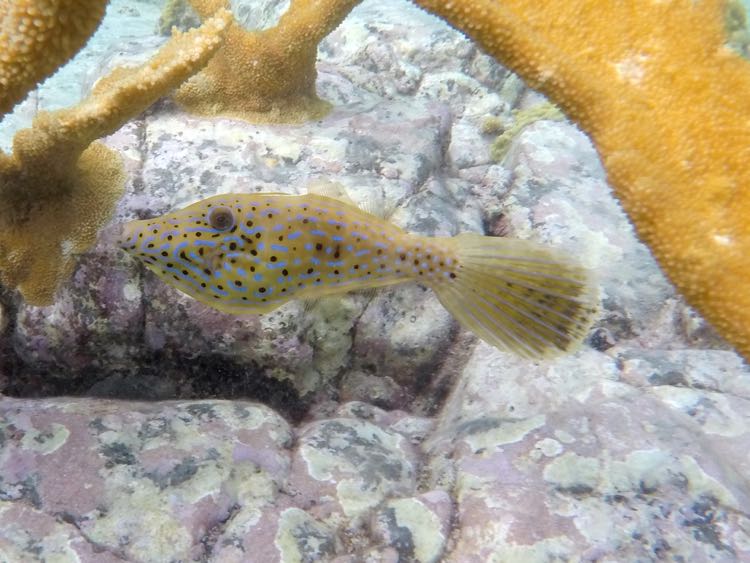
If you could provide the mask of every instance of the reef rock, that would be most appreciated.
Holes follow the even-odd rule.
[[[645,560],[728,561],[750,559],[750,369],[673,290],[611,196],[601,164],[588,138],[567,121],[537,121],[516,135],[502,161],[493,163],[482,123],[489,116],[509,118],[512,109],[533,106],[541,99],[459,34],[405,2],[367,0],[320,46],[318,93],[335,107],[322,122],[282,127],[187,116],[166,100],[104,141],[124,156],[129,181],[116,220],[150,217],[224,191],[301,193],[317,178],[343,183],[355,201],[375,200],[392,211],[391,220],[416,233],[440,235],[469,231],[534,239],[566,249],[599,276],[602,316],[579,352],[555,361],[532,362],[497,352],[459,328],[430,292],[415,285],[287,305],[268,315],[235,317],[217,313],[166,286],[116,249],[106,233],[50,308],[34,308],[1,291],[0,390],[7,395],[0,402],[0,559],[75,557],[82,561],[162,561],[168,559],[219,561],[454,561]],[[114,1],[103,26],[124,31],[136,10],[156,23],[158,11],[153,3]],[[74,75],[97,75],[93,55],[82,53],[89,70]],[[53,84],[42,89],[42,106],[55,98]],[[154,30],[141,22],[136,29],[144,38]],[[99,398],[28,398],[64,394]]]
[[[529,363],[510,359],[481,343],[465,366],[458,383],[441,411],[436,428],[424,445],[432,481],[452,491],[457,514],[451,560],[480,562],[497,556],[499,560],[544,561],[552,559],[643,560],[669,559],[729,561],[749,557],[750,464],[744,452],[750,443],[750,372],[731,352],[653,351],[644,359],[622,361],[590,349],[556,362]]]

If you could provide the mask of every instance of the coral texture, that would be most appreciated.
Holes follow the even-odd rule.
[[[83,46],[99,24],[104,15],[107,0],[46,0],[41,2],[32,0],[7,0],[0,3],[0,116],[7,112],[42,80],[50,75],[70,58]]]
[[[724,2],[720,0],[654,2],[643,0],[628,3],[585,0],[530,2],[526,0],[445,2],[416,0],[417,4],[441,16],[479,42],[491,54],[553,100],[591,136],[606,167],[609,180],[640,235],[650,247],[663,269],[683,294],[745,357],[750,357],[750,291],[746,291],[750,272],[750,167],[750,130],[747,126],[750,104],[750,65],[726,46]]]
[[[317,2],[306,2],[295,0],[275,27],[263,31],[253,32],[243,29],[235,20],[227,31],[225,44],[217,53],[204,70],[181,87],[174,96],[177,102],[190,112],[202,115],[222,115],[236,117],[254,122],[296,123],[320,118],[330,111],[330,104],[318,98],[315,90],[317,46],[320,41],[338,26],[359,0],[325,0]],[[203,19],[228,4],[228,0],[190,0],[193,6]]]
[[[71,273],[76,256],[92,245],[99,229],[108,219],[123,190],[124,176],[119,156],[101,144],[91,142],[114,131],[201,68],[220,45],[230,14],[222,12],[198,29],[175,37],[148,63],[133,69],[118,68],[98,83],[91,96],[75,107],[41,114],[34,120],[33,128],[20,131],[14,138],[13,155],[0,154],[0,282],[9,287],[18,287],[28,302],[37,305],[50,304],[60,282]]]

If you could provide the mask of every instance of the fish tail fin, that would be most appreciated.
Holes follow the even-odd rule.
[[[595,319],[598,308],[598,294],[589,272],[563,253],[528,241],[471,234],[464,234],[444,240],[456,261],[453,271],[429,284],[441,302],[463,325],[485,341],[502,350],[513,352],[527,358],[550,357],[574,350],[582,341]]]

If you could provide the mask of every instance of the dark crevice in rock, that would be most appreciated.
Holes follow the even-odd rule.
[[[276,410],[293,423],[299,422],[305,415],[310,405],[308,400],[301,397],[290,382],[278,380],[253,363],[243,366],[224,356],[216,354],[193,357],[170,357],[166,354],[154,353],[142,357],[131,369],[104,372],[98,367],[88,367],[72,372],[53,365],[28,365],[17,355],[10,356],[7,366],[3,366],[8,381],[3,393],[20,398],[34,398],[54,396],[88,396],[124,400],[217,399],[258,401]]]
[[[5,388],[13,378],[13,366],[16,355],[12,345],[12,337],[16,329],[16,322],[18,310],[17,300],[13,298],[15,292],[0,285],[0,393],[4,392]]]

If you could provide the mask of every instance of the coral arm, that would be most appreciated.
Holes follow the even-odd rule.
[[[225,44],[217,53],[204,70],[180,88],[175,96],[176,101],[188,111],[203,115],[227,115],[255,122],[295,123],[323,117],[330,110],[330,104],[319,99],[315,91],[317,50],[319,42],[338,26],[359,0],[293,0],[275,27],[260,31],[247,31],[235,21],[229,28]],[[226,6],[226,0],[191,0],[192,5],[201,18],[213,13],[216,8]]]
[[[42,80],[49,76],[76,53],[86,42],[96,29],[104,16],[107,0],[4,0],[0,5],[0,116],[5,114]]]
[[[34,120],[32,128],[19,131],[13,139],[14,151],[10,156],[0,152],[0,282],[7,287],[17,287],[31,305],[51,305],[58,287],[72,272],[78,255],[85,251],[95,242],[98,230],[108,221],[123,191],[125,178],[121,159],[116,152],[93,140],[113,132],[205,65],[222,41],[224,31],[230,20],[229,12],[220,12],[197,29],[175,36],[149,61],[139,67],[116,70],[98,83],[91,96],[72,108],[40,113]]]
[[[609,181],[641,238],[651,249],[662,268],[691,305],[697,308],[740,353],[750,359],[750,104],[750,64],[725,46],[724,14],[725,4],[722,0],[692,0],[608,2],[597,0],[414,0],[418,5],[440,16],[478,42],[486,51],[520,75],[529,85],[545,93],[590,135],[605,166]]]

